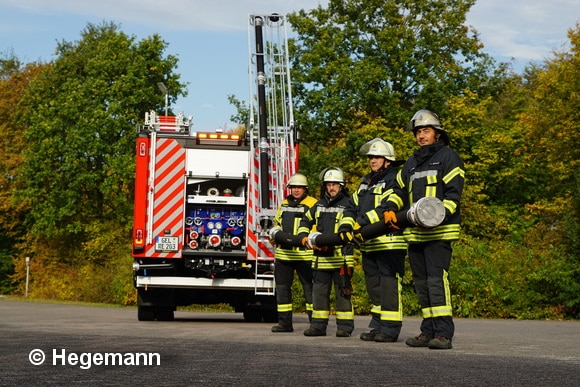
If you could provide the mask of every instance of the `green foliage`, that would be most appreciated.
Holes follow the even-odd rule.
[[[27,230],[24,226],[24,219],[29,208],[26,204],[14,202],[13,195],[18,186],[16,179],[17,171],[23,162],[22,152],[25,146],[22,124],[18,121],[17,114],[27,112],[26,108],[19,110],[17,108],[32,79],[49,66],[37,63],[23,64],[15,57],[11,56],[0,60],[0,152],[1,156],[0,161],[0,233],[1,237],[0,242],[0,293],[8,293],[14,290],[16,285],[12,283],[12,276],[15,272],[15,267],[11,258],[19,254],[19,246],[25,238]],[[20,257],[24,259],[25,253]]]
[[[18,192],[20,200],[36,199],[30,202],[31,210],[27,221],[32,233],[59,238],[75,238],[79,244],[89,237],[86,225],[95,220],[117,220],[120,225],[130,223],[132,212],[132,199],[134,128],[149,108],[162,106],[164,99],[157,91],[157,82],[163,82],[179,96],[182,85],[178,81],[179,77],[171,74],[178,61],[172,55],[163,59],[162,52],[167,45],[156,35],[136,44],[132,38],[117,30],[117,26],[111,23],[98,26],[90,25],[81,33],[82,40],[74,44],[62,41],[57,48],[58,57],[50,70],[43,73],[32,82],[21,104],[30,107],[30,113],[20,118],[25,125],[26,147],[24,151],[26,160],[17,177],[25,187]]]
[[[291,44],[296,103],[299,113],[299,121],[306,129],[302,136],[308,143],[322,146],[338,143],[356,124],[379,118],[385,119],[392,128],[403,126],[410,117],[414,107],[428,107],[444,115],[449,97],[471,90],[483,96],[495,91],[494,68],[488,56],[480,51],[481,45],[476,34],[464,25],[466,14],[474,2],[470,0],[456,1],[447,0],[406,2],[402,1],[356,0],[331,0],[326,8],[320,6],[309,12],[301,11],[291,15],[289,19],[298,36]]]
[[[26,234],[14,259],[15,267],[14,280],[21,285],[23,268],[18,264],[26,254],[32,256],[35,268],[35,292],[62,299],[80,299],[88,301],[101,297],[111,302],[129,302],[130,272],[123,270],[126,279],[117,278],[119,257],[128,256],[129,252],[127,245],[132,221],[134,165],[135,127],[150,109],[161,110],[166,98],[158,91],[157,82],[163,82],[171,92],[170,101],[185,93],[177,75],[172,73],[177,64],[177,57],[163,54],[167,44],[156,34],[139,42],[118,30],[118,25],[105,23],[99,26],[88,24],[79,42],[60,42],[57,48],[57,59],[31,80],[15,105],[19,108],[10,117],[19,124],[21,145],[18,149],[22,162],[14,166],[12,174],[13,188],[10,193],[13,208],[23,208],[19,226]]]

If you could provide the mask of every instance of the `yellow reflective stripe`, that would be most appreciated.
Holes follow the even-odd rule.
[[[446,305],[449,309],[449,315],[452,315],[451,294],[450,285],[448,275],[449,277],[449,275],[448,271],[444,270],[443,271],[443,282],[445,294],[445,299]]]
[[[313,259],[313,250],[301,250],[297,247],[292,248],[292,250],[279,247],[277,247],[275,253],[275,258],[284,261],[309,261]]]
[[[403,235],[384,235],[382,236],[365,241],[361,247],[361,251],[367,252],[383,250],[396,250],[400,249],[404,250],[408,247],[405,239]]]
[[[328,319],[330,314],[330,311],[328,310],[313,310],[312,313],[312,318],[323,319]]]
[[[277,307],[277,311],[280,312],[291,312],[292,310],[292,304],[278,304]]]
[[[425,196],[430,197],[436,197],[437,193],[437,191],[436,186],[427,186],[425,192]]]
[[[354,312],[352,311],[336,311],[336,316],[337,320],[354,320]]]
[[[393,189],[392,188],[383,192],[377,199],[375,203],[375,207],[379,205],[383,200],[393,193]]]
[[[380,319],[383,321],[402,321],[403,315],[401,310],[397,311],[381,311],[380,314]]]
[[[443,203],[444,207],[453,214],[456,211],[457,205],[454,201],[448,200],[444,200]]]
[[[396,178],[397,184],[398,182],[399,187],[404,188],[405,186],[405,182],[403,180],[402,173],[402,169],[398,171]]]
[[[378,213],[374,209],[372,210],[367,212],[366,215],[370,223],[375,223],[379,221],[380,219]]]
[[[402,198],[398,196],[399,195],[393,193],[393,194],[390,195],[387,201],[393,203],[395,206],[396,204],[397,209],[401,209],[403,206],[403,202]]]
[[[437,195],[437,184],[436,186],[437,180],[437,175],[435,174],[433,175],[427,175],[426,178],[427,185],[425,191],[425,196],[430,197],[436,197]]]
[[[335,256],[331,257],[314,257],[312,263],[312,268],[315,269],[324,270],[339,269],[344,263],[345,259],[349,267],[354,267],[354,255],[341,256],[341,246],[337,246],[339,247],[335,247]]]
[[[450,305],[442,305],[444,306],[430,307],[422,309],[422,314],[423,318],[430,318],[439,317],[452,316],[452,309]]]
[[[465,171],[459,167],[456,167],[443,177],[443,182],[446,184],[448,184],[451,180],[457,176],[461,176],[463,179],[465,176]]]
[[[403,314],[402,299],[401,295],[402,291],[402,280],[401,276],[397,273],[396,276],[397,280],[398,296],[398,306],[396,311],[380,311],[380,319],[384,321],[403,321]]]
[[[314,311],[313,310],[313,304],[309,303],[306,303],[306,310],[310,312]]]
[[[422,309],[423,318],[443,317],[448,316],[452,316],[451,294],[450,290],[450,286],[448,277],[448,273],[445,269],[443,272],[443,283],[445,298],[445,305],[439,306],[430,307]]]
[[[404,235],[406,242],[422,242],[436,240],[448,240],[450,241],[459,239],[460,228],[459,224],[451,224],[447,225],[443,225],[430,229],[409,228],[405,229]]]
[[[338,224],[338,228],[339,227],[343,225],[347,225],[351,227],[352,228],[354,228],[354,223],[355,225],[356,221],[354,218],[350,217],[344,217],[346,218],[342,218]],[[337,231],[337,230],[338,229],[334,230]]]
[[[381,306],[379,305],[372,305],[371,312],[372,313],[376,314],[380,314],[381,312]]]
[[[451,306],[444,305],[446,306],[442,306],[432,307],[432,317],[437,317],[452,316],[452,310]]]

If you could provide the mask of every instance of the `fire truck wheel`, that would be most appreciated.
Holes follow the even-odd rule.
[[[262,314],[260,310],[258,309],[252,308],[248,308],[243,312],[244,318],[246,322],[262,322]]]
[[[141,321],[153,321],[155,318],[155,313],[154,308],[150,307],[140,306],[138,308],[138,320]]]
[[[157,320],[160,321],[173,321],[174,319],[174,312],[172,308],[157,308],[156,315]]]
[[[264,322],[270,323],[274,323],[278,322],[278,314],[276,310],[272,311],[273,310],[264,310],[262,313]]]

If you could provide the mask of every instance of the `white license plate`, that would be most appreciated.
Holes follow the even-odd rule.
[[[158,251],[165,251],[163,252],[172,251],[178,251],[178,247],[179,239],[178,237],[156,237],[155,250]]]

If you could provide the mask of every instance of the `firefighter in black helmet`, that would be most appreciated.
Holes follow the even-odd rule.
[[[428,110],[418,110],[409,122],[408,130],[412,131],[419,147],[406,162],[397,177],[397,185],[385,203],[384,222],[393,229],[401,228],[404,224],[410,226],[405,229],[405,238],[408,243],[408,254],[417,296],[422,310],[423,318],[418,336],[406,339],[406,344],[413,347],[428,347],[432,349],[451,349],[454,329],[449,281],[448,276],[452,253],[451,243],[459,238],[460,226],[460,200],[464,183],[464,164],[458,154],[449,147],[449,138],[436,114]],[[426,215],[407,212],[407,219],[401,219],[401,212],[395,212],[404,209],[413,209],[413,206],[424,198],[436,198],[442,203],[444,215],[441,222],[429,227],[424,226],[431,218],[419,223],[416,219]]]
[[[293,307],[292,296],[292,285],[295,271],[297,273],[303,289],[307,312],[310,318],[312,311],[312,275],[311,264],[313,256],[312,250],[307,249],[303,246],[296,246],[291,243],[291,236],[296,234],[301,220],[305,213],[316,203],[316,199],[309,195],[307,178],[302,174],[298,173],[290,177],[287,184],[290,193],[281,204],[274,219],[274,226],[270,231],[271,239],[276,242],[275,261],[275,272],[276,292],[278,319],[278,325],[271,327],[272,332],[293,332],[292,311]],[[285,233],[289,233],[288,242],[279,237]]]

